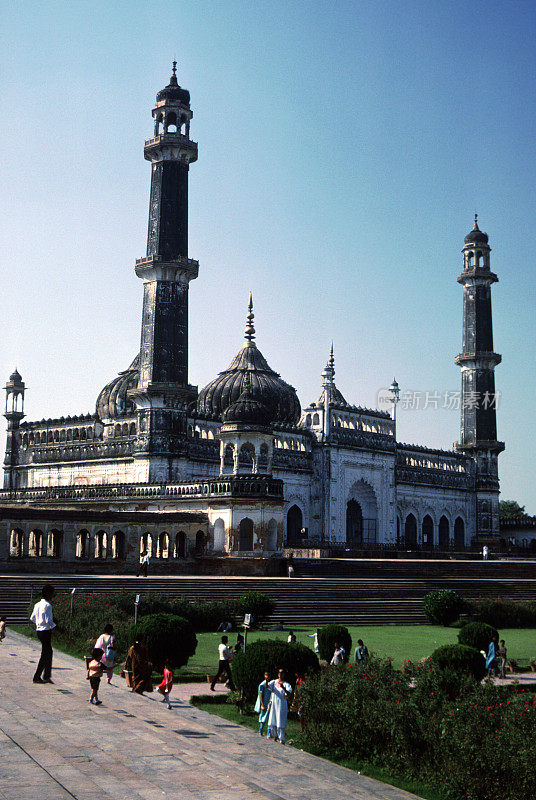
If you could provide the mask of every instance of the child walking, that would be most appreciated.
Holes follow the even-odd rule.
[[[91,704],[99,705],[103,702],[98,699],[98,693],[100,682],[104,667],[101,661],[103,654],[102,648],[93,648],[92,657],[88,664],[88,676],[91,688],[91,694],[89,700]]]
[[[163,694],[163,698],[161,702],[167,702],[167,706],[170,711],[172,708],[169,697],[170,693],[173,683],[173,679],[172,664],[170,660],[166,660],[164,668],[164,676],[162,681],[158,687],[158,691]]]
[[[95,647],[101,649],[103,653],[102,664],[106,668],[108,684],[111,684],[114,670],[115,646],[115,639],[113,633],[114,630],[112,624],[106,624],[104,628],[104,633],[99,637],[95,643]]]

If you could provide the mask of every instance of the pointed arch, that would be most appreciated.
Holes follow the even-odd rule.
[[[417,545],[417,522],[416,518],[413,513],[409,513],[406,518],[404,528],[404,533],[406,546],[410,548],[415,548]]]
[[[287,535],[286,540],[288,544],[294,544],[302,538],[301,532],[303,527],[303,514],[301,509],[297,504],[293,504],[288,510],[286,518],[286,523]]]
[[[438,540],[440,549],[446,549],[449,547],[450,531],[450,526],[448,518],[444,514],[440,519],[439,523],[438,532]]]
[[[465,549],[465,524],[463,519],[459,516],[455,519],[454,528],[454,539],[456,547],[460,549]]]
[[[239,551],[252,551],[253,549],[254,523],[250,518],[246,517],[241,520],[239,524]]]

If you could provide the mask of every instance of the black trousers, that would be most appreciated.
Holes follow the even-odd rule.
[[[211,685],[211,689],[214,689],[215,684],[219,679],[221,675],[226,674],[230,685],[230,689],[233,691],[235,690],[235,686],[233,680],[228,660],[220,660],[219,663],[218,672],[213,681]]]
[[[148,564],[146,563],[142,563],[144,564],[139,564],[138,573],[137,571],[137,576],[140,576],[140,574],[144,575],[146,578],[148,574]]]
[[[51,643],[52,630],[47,630],[43,631],[37,631],[37,635],[42,645],[41,655],[33,678],[42,678],[45,680],[51,679],[51,675],[53,651]]]

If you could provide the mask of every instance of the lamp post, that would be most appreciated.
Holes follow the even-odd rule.
[[[70,620],[72,623],[73,611],[74,596],[76,592],[76,588],[72,588],[70,593],[71,597],[70,604]]]
[[[140,602],[140,594],[137,594],[135,600],[135,616],[134,623],[137,624],[138,612],[138,606]]]
[[[395,424],[395,437],[396,435],[396,407],[400,399],[400,391],[399,386],[394,377],[389,389],[390,397],[391,402],[393,406],[393,420]]]

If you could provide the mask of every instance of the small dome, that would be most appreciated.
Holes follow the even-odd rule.
[[[249,385],[255,401],[265,407],[268,412],[268,423],[298,424],[301,412],[300,404],[295,389],[284,381],[269,365],[253,340],[254,336],[252,301],[250,296],[245,337],[246,341],[227,369],[220,374],[199,392],[197,404],[198,413],[207,417],[222,420],[227,409],[238,402],[245,388]]]
[[[17,369],[15,369],[15,370],[10,376],[9,381],[13,383],[18,384],[22,383],[22,378]]]
[[[190,102],[190,95],[188,91],[179,86],[176,76],[176,63],[174,60],[172,73],[169,84],[165,88],[158,92],[156,98],[157,102],[168,100],[175,102],[179,102],[183,105],[189,106]]]
[[[123,371],[103,388],[99,394],[96,404],[96,413],[101,420],[131,415],[135,412],[135,404],[127,395],[128,390],[137,386],[139,375],[139,353],[133,361],[127,370]]]
[[[480,230],[478,226],[477,219],[477,214],[475,214],[475,220],[473,229],[465,236],[465,243],[468,244],[474,243],[477,244],[488,244],[488,235]]]
[[[258,390],[254,390],[249,381],[245,385],[237,401],[228,406],[223,415],[223,419],[224,423],[240,423],[262,427],[269,427],[271,420],[271,416],[269,410],[260,399]]]

